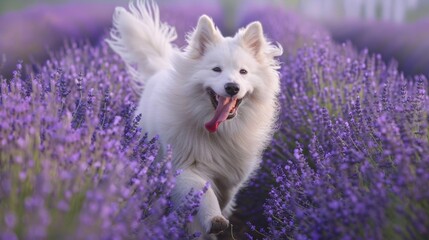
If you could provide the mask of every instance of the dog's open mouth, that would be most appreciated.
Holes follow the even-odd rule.
[[[210,121],[205,124],[206,129],[210,132],[216,132],[218,128],[219,124],[226,120],[234,118],[237,114],[238,108],[242,101],[243,100],[236,97],[227,97],[221,96],[217,94],[211,88],[207,88],[207,93],[209,94],[210,98],[212,104],[215,109],[215,115]]]

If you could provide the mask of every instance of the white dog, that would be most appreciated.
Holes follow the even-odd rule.
[[[108,42],[113,50],[123,58],[135,80],[137,89],[142,90],[137,112],[142,114],[141,126],[152,136],[159,135],[163,148],[170,144],[173,150],[173,168],[184,170],[178,177],[173,193],[174,204],[180,204],[191,189],[200,190],[208,181],[211,186],[203,197],[197,215],[197,219],[189,231],[200,231],[204,234],[216,234],[225,230],[229,224],[228,219],[235,205],[234,199],[237,192],[259,165],[262,153],[272,136],[278,110],[277,103],[277,95],[279,91],[279,65],[275,58],[283,53],[281,46],[271,44],[264,36],[260,22],[254,22],[239,30],[234,37],[223,37],[210,18],[205,15],[201,16],[195,29],[188,37],[188,45],[183,51],[170,44],[177,36],[174,28],[160,21],[158,7],[153,2],[138,1],[130,3],[129,11],[119,7],[115,10],[111,38]]]

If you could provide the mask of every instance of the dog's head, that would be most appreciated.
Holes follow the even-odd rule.
[[[262,26],[260,22],[253,22],[238,31],[234,37],[223,37],[219,30],[215,26],[210,18],[204,15],[199,18],[197,26],[188,39],[188,46],[185,52],[186,56],[196,65],[192,67],[191,81],[204,93],[206,101],[204,105],[208,114],[211,118],[205,125],[206,129],[211,132],[216,132],[220,124],[228,119],[232,119],[239,113],[241,105],[247,104],[251,104],[249,99],[272,99],[278,91],[279,85],[279,79],[277,70],[279,67],[275,57],[282,55],[282,48],[271,44],[264,36]]]

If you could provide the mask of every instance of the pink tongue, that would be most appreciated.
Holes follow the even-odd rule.
[[[219,96],[218,103],[218,105],[216,109],[214,117],[208,122],[205,125],[206,129],[211,133],[216,132],[219,126],[219,124],[226,120],[228,116],[231,109],[235,106],[236,100],[229,97],[225,97]]]

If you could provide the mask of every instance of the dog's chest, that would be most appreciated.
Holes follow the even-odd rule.
[[[179,167],[193,166],[202,175],[212,179],[221,179],[225,185],[236,186],[245,181],[252,171],[257,167],[258,161],[258,149],[261,146],[257,146],[251,141],[245,141],[229,136],[225,137],[221,136],[208,135],[196,136],[198,135],[190,136],[188,135],[186,140],[182,138],[182,141],[177,141],[174,145],[175,165]]]

